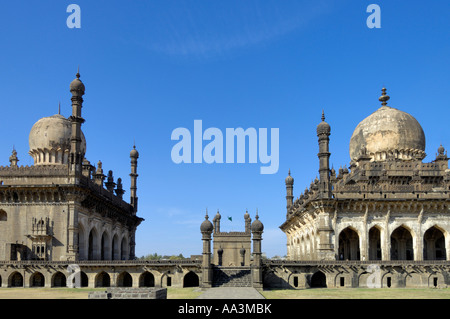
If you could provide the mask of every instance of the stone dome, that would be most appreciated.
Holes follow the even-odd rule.
[[[362,155],[370,157],[372,161],[381,161],[392,158],[406,160],[425,158],[425,137],[424,132],[420,124],[414,117],[407,113],[388,106],[386,102],[389,98],[385,93],[385,88],[383,96],[379,99],[383,102],[383,106],[359,123],[354,131],[350,141],[350,157],[352,161],[355,161]]]
[[[294,179],[291,175],[290,168],[288,174],[288,175],[285,180],[285,184],[288,185],[293,185],[294,183]]]
[[[323,110],[322,112],[322,122],[318,124],[316,131],[317,131],[317,135],[323,135],[321,134],[330,135],[331,129],[330,125],[326,122],[325,121],[325,115]]]
[[[259,216],[257,215],[256,214],[254,222],[252,223],[251,228],[252,232],[257,232],[257,233],[261,232],[262,233],[264,229],[263,223],[259,220]]]
[[[130,157],[133,158],[139,158],[139,152],[137,151],[135,146],[133,146],[133,148],[130,152]]]
[[[68,164],[67,158],[70,151],[71,143],[70,144],[71,132],[71,121],[58,113],[52,116],[42,118],[35,123],[32,128],[29,135],[29,145],[30,149],[29,153],[34,159],[35,165],[50,164]],[[84,155],[86,151],[86,142],[84,134],[81,131],[81,151]]]
[[[204,233],[210,233],[212,232],[214,228],[212,224],[208,219],[208,217],[206,214],[205,219],[202,223],[200,227],[201,232]]]
[[[80,78],[79,70],[76,75],[76,77],[70,84],[70,91],[75,95],[84,95],[85,90],[85,86],[79,78]]]

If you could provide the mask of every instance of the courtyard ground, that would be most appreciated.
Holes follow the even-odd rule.
[[[334,289],[329,288],[315,289],[289,290],[266,290],[259,292],[267,299],[450,299],[450,288],[440,289],[428,288],[420,289],[398,288],[365,289],[361,288]],[[90,291],[101,290],[105,288],[79,288],[75,289],[67,288],[0,288],[0,299],[87,299]],[[198,288],[168,288],[168,299],[194,299],[202,294],[202,290]]]

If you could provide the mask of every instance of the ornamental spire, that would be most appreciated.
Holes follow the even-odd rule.
[[[390,98],[391,97],[386,94],[386,89],[387,88],[383,87],[382,92],[382,96],[379,97],[379,101],[382,102],[382,106],[386,106],[387,104],[387,102]]]

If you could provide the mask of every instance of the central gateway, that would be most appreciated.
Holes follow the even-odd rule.
[[[244,232],[220,232],[220,224],[221,216],[218,211],[212,223],[208,219],[207,213],[205,219],[201,226],[201,230],[203,242],[202,283],[202,287],[217,287],[221,286],[236,287],[249,287],[262,288],[262,273],[261,250],[261,243],[264,226],[259,220],[258,212],[253,223],[247,211],[244,215],[245,227]],[[211,234],[214,234],[213,245],[213,253],[211,257]],[[250,245],[253,239],[253,253]]]

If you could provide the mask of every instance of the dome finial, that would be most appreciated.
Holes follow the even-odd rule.
[[[58,111],[58,115],[62,114],[61,113],[61,104],[59,100]]]
[[[386,89],[384,86],[382,89],[382,95],[379,99],[380,102],[382,102],[382,106],[386,106],[387,104],[387,102],[390,98],[391,97],[386,94]]]
[[[323,123],[325,121],[325,117],[324,110],[322,110],[322,114],[321,119]]]
[[[79,69],[79,65],[78,64],[76,76],[79,80],[80,76]]]

